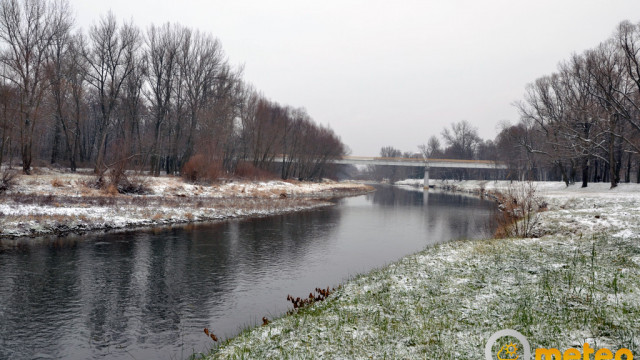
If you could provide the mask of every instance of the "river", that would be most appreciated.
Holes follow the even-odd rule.
[[[213,344],[203,331],[206,326],[221,338],[233,336],[243,328],[261,323],[262,317],[277,317],[291,308],[286,299],[289,294],[303,297],[317,287],[336,286],[353,276],[382,266],[433,244],[454,239],[487,237],[494,203],[464,195],[380,186],[376,192],[367,195],[338,200],[336,206],[284,215],[142,231],[99,234],[44,240],[20,240],[18,246],[0,246],[0,359],[66,358],[71,359],[184,359],[195,353],[206,352]]]

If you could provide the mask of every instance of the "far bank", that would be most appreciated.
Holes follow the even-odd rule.
[[[142,189],[139,194],[124,194],[95,187],[95,175],[87,173],[70,173],[38,168],[33,175],[18,175],[10,189],[0,195],[0,238],[9,239],[48,235],[60,236],[69,233],[82,233],[95,231],[151,227],[220,220],[243,217],[263,216],[311,209],[331,205],[330,199],[358,195],[373,191],[372,187],[359,183],[326,181],[320,182],[235,180],[210,184],[197,184],[187,183],[181,177],[167,176],[156,177],[146,176],[136,176],[136,181]]]

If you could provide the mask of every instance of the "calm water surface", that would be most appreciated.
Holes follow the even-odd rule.
[[[304,296],[317,287],[335,286],[352,276],[384,265],[432,244],[459,238],[477,238],[485,236],[493,208],[493,203],[467,196],[432,192],[428,194],[395,187],[380,187],[376,193],[339,201],[337,206],[311,211],[286,215],[160,230],[95,235],[46,241],[21,241],[19,246],[0,246],[0,358],[137,359],[183,359],[196,352],[206,352],[213,344],[202,331],[206,326],[222,338],[232,336],[244,327],[260,323],[263,316],[271,318],[289,310],[286,295]]]

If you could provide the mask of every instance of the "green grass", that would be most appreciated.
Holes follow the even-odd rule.
[[[558,230],[555,235],[547,235],[540,239],[512,239],[453,242],[432,247],[389,266],[355,278],[348,282],[325,301],[276,320],[266,326],[247,330],[212,351],[211,358],[251,359],[260,358],[296,359],[315,358],[373,358],[482,359],[486,340],[496,331],[508,328],[518,330],[526,336],[534,349],[538,347],[553,347],[561,349],[580,347],[586,341],[596,348],[605,347],[614,350],[625,347],[640,357],[640,239],[612,237],[613,231],[585,234],[575,231],[560,217],[546,219],[546,225]]]

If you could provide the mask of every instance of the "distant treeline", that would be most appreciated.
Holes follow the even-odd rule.
[[[167,24],[142,30],[132,23],[121,22],[111,13],[101,17],[86,33],[74,30],[72,10],[65,0],[0,0],[0,164],[19,160],[24,172],[29,173],[34,162],[56,164],[75,170],[81,166],[89,166],[100,173],[114,166],[149,170],[154,174],[179,174],[190,159],[200,174],[233,175],[240,168],[246,173],[265,170],[278,171],[282,177],[311,178],[326,175],[326,159],[345,154],[345,146],[331,129],[317,124],[303,109],[282,105],[269,100],[242,79],[242,68],[232,68],[218,39],[209,34],[176,24]],[[273,157],[285,156],[279,164],[272,164]]]

